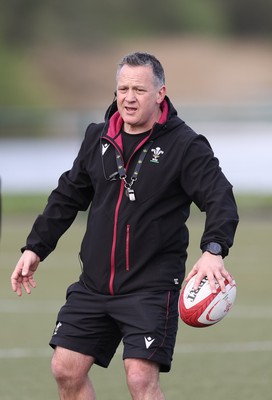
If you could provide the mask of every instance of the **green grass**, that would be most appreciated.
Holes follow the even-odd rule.
[[[31,213],[37,213],[41,212],[44,206],[47,199],[48,195],[42,194],[24,194],[10,195],[4,194],[2,200],[3,214],[8,215],[22,215]]]
[[[32,59],[26,51],[20,50],[13,50],[3,45],[0,40],[1,63],[0,64],[0,85],[1,89],[0,94],[0,106],[4,107],[13,106],[35,107],[50,104],[49,100],[52,96],[47,87],[42,81]]]
[[[17,214],[39,212],[44,205],[49,193],[45,194],[28,193],[30,194],[7,194],[3,195],[3,211],[7,214]],[[239,194],[236,196],[239,210],[243,213],[256,214],[271,212],[272,210],[272,194],[257,195],[255,194]]]
[[[234,275],[238,286],[236,303],[229,316],[215,326],[204,329],[189,328],[180,321],[176,350],[171,374],[162,374],[161,381],[167,400],[175,400],[179,399],[194,400],[199,397],[203,400],[217,399],[224,400],[271,400],[271,361],[272,343],[271,338],[272,324],[271,273],[270,250],[272,233],[271,212],[266,212],[270,207],[270,201],[256,200],[244,201],[245,205],[239,199],[241,220],[237,233],[235,245],[225,263],[230,272]],[[67,286],[79,277],[80,271],[77,254],[84,229],[84,218],[79,218],[60,241],[56,250],[41,265],[36,275],[37,287],[30,296],[24,295],[21,299],[11,292],[9,281],[11,273],[20,255],[19,249],[23,244],[37,212],[41,211],[45,197],[20,201],[21,212],[15,211],[16,201],[4,198],[4,214],[2,230],[1,253],[0,307],[1,315],[0,376],[0,400],[52,400],[58,398],[55,384],[50,371],[50,362],[51,350],[47,344],[53,331],[57,310],[63,302]],[[107,400],[124,400],[130,398],[126,387],[120,348],[108,370],[95,367],[92,373],[98,399]],[[188,271],[199,256],[198,244],[202,229],[203,217],[198,219],[194,210],[194,216],[189,224],[191,235],[188,264]],[[263,208],[263,202],[268,205]]]

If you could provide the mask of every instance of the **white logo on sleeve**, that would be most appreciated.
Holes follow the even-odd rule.
[[[145,345],[147,349],[150,347],[155,340],[155,338],[152,339],[149,335],[149,337],[144,337],[145,341]]]
[[[54,330],[53,335],[57,335],[59,329],[62,325],[62,324],[60,321],[56,326]]]

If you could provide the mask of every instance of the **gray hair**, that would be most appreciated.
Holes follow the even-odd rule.
[[[157,86],[163,86],[165,83],[165,77],[164,70],[161,64],[156,57],[152,55],[147,53],[136,52],[127,55],[123,57],[123,58],[118,65],[117,74],[117,79],[118,77],[121,69],[124,65],[135,66],[151,66],[153,72],[155,84]]]

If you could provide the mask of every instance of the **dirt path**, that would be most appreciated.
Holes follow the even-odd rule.
[[[135,51],[145,51],[155,54],[161,61],[165,69],[169,96],[180,103],[228,103],[249,101],[254,102],[267,101],[272,99],[272,44],[254,41],[240,42],[220,41],[195,38],[164,38],[155,40],[141,40],[117,43],[106,48],[87,51],[80,50],[72,52],[62,48],[48,49],[42,52],[35,50],[35,61],[41,77],[54,93],[58,104],[65,107],[81,107],[104,106],[110,102],[115,88],[115,72],[117,64],[124,54]]]

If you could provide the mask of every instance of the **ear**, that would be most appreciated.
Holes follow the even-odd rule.
[[[160,104],[162,103],[165,97],[166,93],[166,87],[164,84],[159,90],[157,94],[157,103]]]

